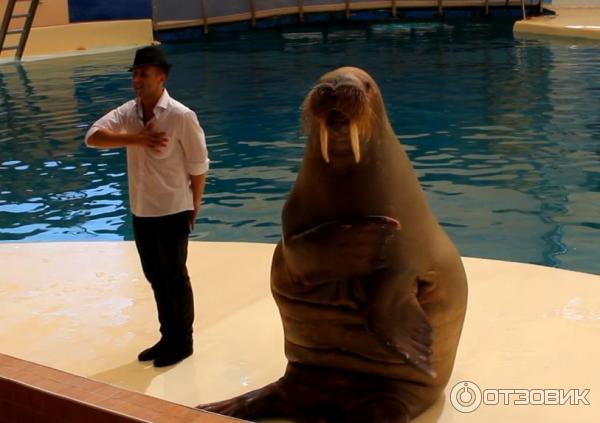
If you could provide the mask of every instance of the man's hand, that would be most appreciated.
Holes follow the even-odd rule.
[[[194,207],[193,211],[190,211],[190,230],[194,230],[195,226],[196,219],[200,211],[202,200],[202,198],[204,191],[206,174],[202,174],[200,175],[190,175],[190,182],[193,195],[193,201]]]
[[[149,122],[145,124],[143,129],[138,133],[139,145],[146,147],[158,152],[168,144],[169,138],[165,132],[158,132],[154,131],[153,127],[153,123]]]
[[[190,211],[189,217],[189,221],[190,231],[193,231],[195,227],[196,219],[199,214],[200,210],[200,205],[196,205],[192,211]]]

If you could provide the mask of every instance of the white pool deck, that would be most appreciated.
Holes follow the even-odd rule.
[[[555,13],[549,14],[515,22],[514,29],[514,33],[518,35],[524,34],[530,36],[546,36],[568,38],[582,38],[600,41],[600,1],[587,0],[586,5],[578,4],[568,1],[558,2],[558,6],[553,6],[547,7]]]
[[[284,369],[283,336],[279,315],[269,290],[270,259],[275,245],[267,244],[191,242],[188,262],[195,293],[195,354],[177,365],[162,370],[136,361],[137,352],[157,340],[158,326],[153,296],[142,274],[133,242],[75,242],[71,243],[0,243],[0,352],[79,375],[188,406],[227,398],[262,386],[278,378]],[[468,312],[453,374],[444,397],[415,422],[600,422],[600,276],[531,265],[464,257],[469,283]],[[469,414],[460,413],[452,407],[449,396],[451,387],[461,381],[473,381],[488,396],[477,410]],[[498,405],[492,405],[495,389],[545,389],[551,402],[554,390],[579,390],[568,401],[581,401],[578,405],[519,405],[518,400],[540,402],[540,390],[529,393],[501,391]]]

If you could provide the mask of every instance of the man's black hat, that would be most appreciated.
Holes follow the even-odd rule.
[[[155,46],[148,46],[137,50],[135,56],[133,65],[129,69],[130,72],[135,68],[141,66],[148,65],[152,65],[160,67],[167,73],[170,69],[172,65],[167,62],[166,57],[163,51],[159,47]]]

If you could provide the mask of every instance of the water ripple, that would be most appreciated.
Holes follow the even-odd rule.
[[[167,87],[175,97],[196,111],[207,136],[211,162],[202,212],[192,239],[275,242],[281,237],[280,212],[301,164],[305,139],[300,126],[300,109],[305,93],[323,72],[341,65],[353,64],[367,69],[379,82],[393,126],[413,163],[434,211],[463,254],[536,263],[600,273],[597,244],[600,228],[600,116],[592,111],[600,109],[600,49],[596,43],[570,40],[513,40],[511,22],[400,22],[254,32],[211,36],[199,42],[164,45],[174,66]],[[84,147],[83,138],[90,125],[107,111],[130,99],[130,51],[0,66],[0,241],[131,239],[125,152],[118,150],[95,150]]]

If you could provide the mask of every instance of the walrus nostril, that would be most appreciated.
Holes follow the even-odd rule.
[[[357,97],[361,97],[363,94],[363,90],[355,84],[343,84],[345,85],[340,85],[336,88],[335,92],[338,97],[351,97],[349,98]]]
[[[335,89],[329,84],[321,84],[314,88],[312,94],[310,98],[310,108],[315,114],[320,115],[324,114],[335,106],[336,102]]]
[[[335,108],[352,117],[357,116],[362,114],[367,102],[367,96],[363,89],[354,84],[345,84],[337,87],[335,92],[336,104]]]
[[[322,84],[315,88],[315,90],[317,95],[323,98],[334,96],[334,87],[329,84]]]
[[[362,87],[351,81],[344,80],[343,82],[333,81],[323,82],[313,88],[309,101],[309,108],[313,115],[323,117],[327,115],[330,111],[335,109],[352,118],[360,115],[364,112],[368,98],[367,94]]]

